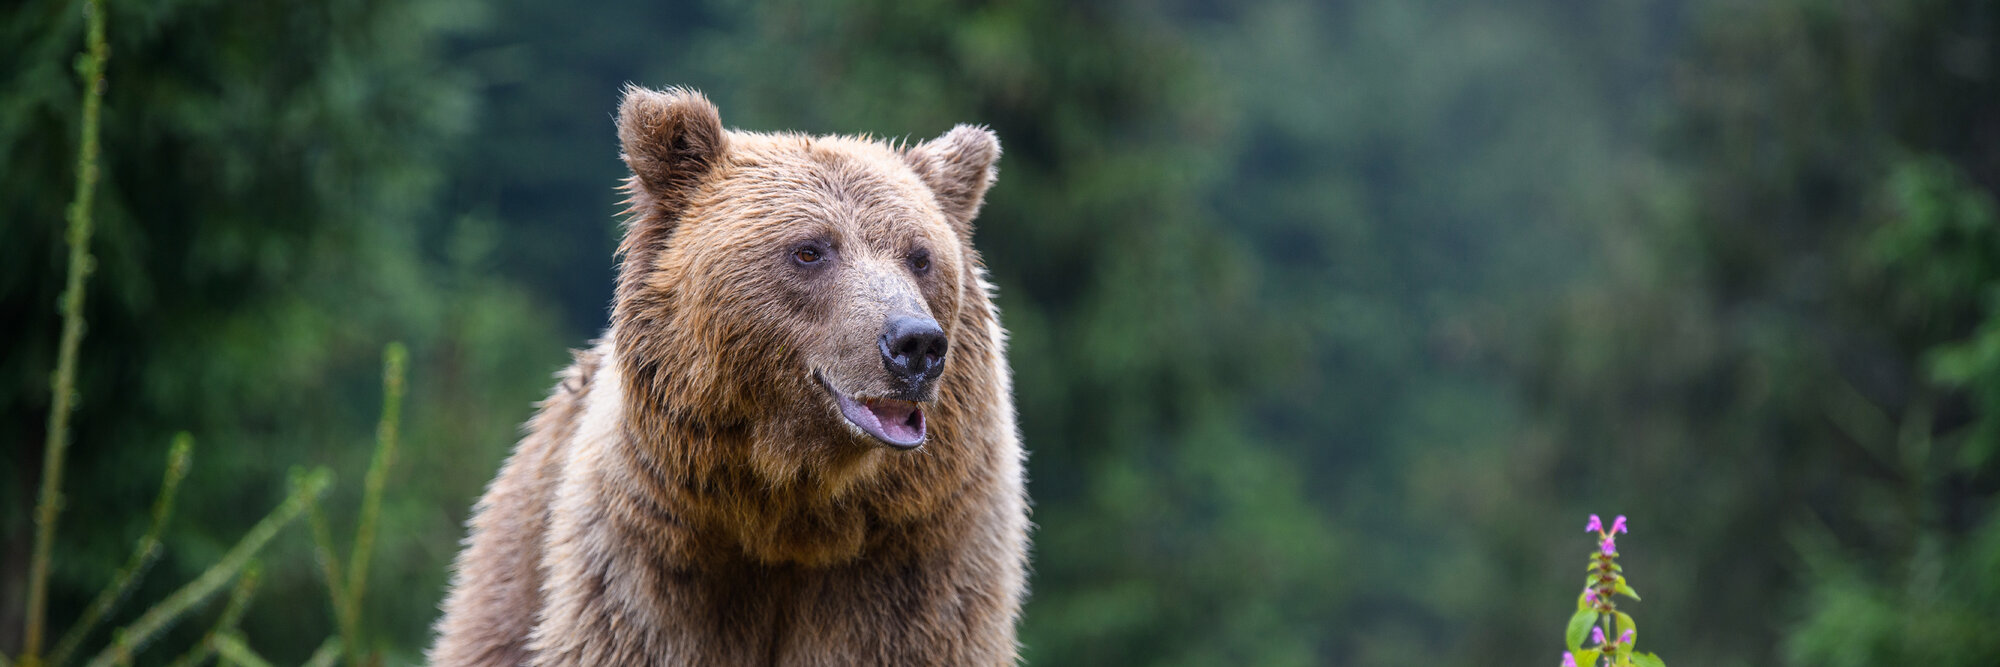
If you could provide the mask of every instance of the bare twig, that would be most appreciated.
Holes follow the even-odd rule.
[[[51,381],[53,395],[44,447],[43,474],[36,516],[36,533],[28,581],[28,595],[24,634],[24,663],[37,664],[46,622],[47,584],[56,521],[61,508],[61,477],[75,390],[74,381],[77,353],[84,327],[83,312],[85,280],[94,265],[89,249],[93,221],[91,211],[98,178],[99,126],[104,74],[109,51],[106,39],[105,0],[88,0],[84,6],[87,15],[86,56],[82,60],[83,106],[75,194],[68,211],[69,266],[61,308],[64,322],[59,347],[57,367]]]

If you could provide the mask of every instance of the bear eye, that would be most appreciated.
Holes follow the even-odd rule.
[[[913,269],[919,274],[927,272],[931,264],[930,256],[927,250],[918,250],[914,252],[909,260]]]
[[[795,250],[792,254],[793,259],[801,264],[813,264],[821,261],[824,257],[824,253],[818,248],[811,246],[804,246]]]

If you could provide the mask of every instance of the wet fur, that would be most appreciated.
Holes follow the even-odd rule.
[[[631,89],[620,109],[619,130],[629,168],[630,211],[610,332],[592,349],[578,355],[475,510],[430,658],[437,665],[992,665],[1016,662],[1014,631],[1025,586],[1027,512],[1003,340],[970,230],[1000,151],[990,131],[962,126],[931,142],[903,148],[865,139],[724,131],[714,107],[695,92]],[[927,414],[930,434],[918,451],[891,451],[842,421],[815,375],[852,396],[887,392],[873,338],[891,311],[933,316],[948,335],[950,349]],[[821,237],[839,242],[838,264],[818,275],[774,260],[793,244]],[[918,249],[932,253],[931,270],[915,273],[907,260]]]

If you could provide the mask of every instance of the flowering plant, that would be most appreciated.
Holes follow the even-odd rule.
[[[1607,529],[1598,515],[1592,514],[1585,529],[1598,535],[1597,548],[1592,551],[1587,569],[1586,586],[1578,598],[1577,610],[1568,623],[1562,667],[1664,667],[1664,663],[1655,654],[1635,652],[1636,624],[1628,614],[1618,611],[1612,596],[1623,595],[1637,601],[1640,597],[1628,584],[1616,559],[1617,555],[1616,535],[1629,532],[1626,516],[1618,516]]]

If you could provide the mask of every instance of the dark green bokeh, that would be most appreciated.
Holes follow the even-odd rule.
[[[571,348],[597,334],[609,300],[620,166],[610,119],[622,83],[694,85],[712,95],[732,127],[929,137],[961,121],[992,125],[1007,151],[977,238],[1000,288],[1036,507],[1035,580],[1022,638],[1034,664],[1555,664],[1587,549],[1586,513],[1629,514],[1637,531],[1621,540],[1645,648],[1678,665],[1990,665],[2000,662],[2000,451],[2000,9],[1975,0],[1714,2],[1532,0],[1496,5],[1423,1],[1199,3],[609,2],[577,7],[517,0],[336,1],[323,4],[113,1],[99,232],[52,617],[61,628],[100,586],[140,531],[171,433],[190,429],[199,445],[166,556],[138,597],[150,601],[200,571],[279,498],[292,465],[330,465],[338,474],[329,517],[347,535],[370,448],[381,344],[403,339],[414,354],[401,458],[391,478],[364,624],[389,663],[418,661],[468,509]],[[0,457],[0,651],[14,652],[53,351],[78,92],[70,64],[82,35],[75,4],[31,0],[0,24],[0,401],[9,447]],[[292,529],[270,553],[246,637],[269,658],[297,663],[334,629],[303,529]],[[206,619],[163,642],[184,646]]]

